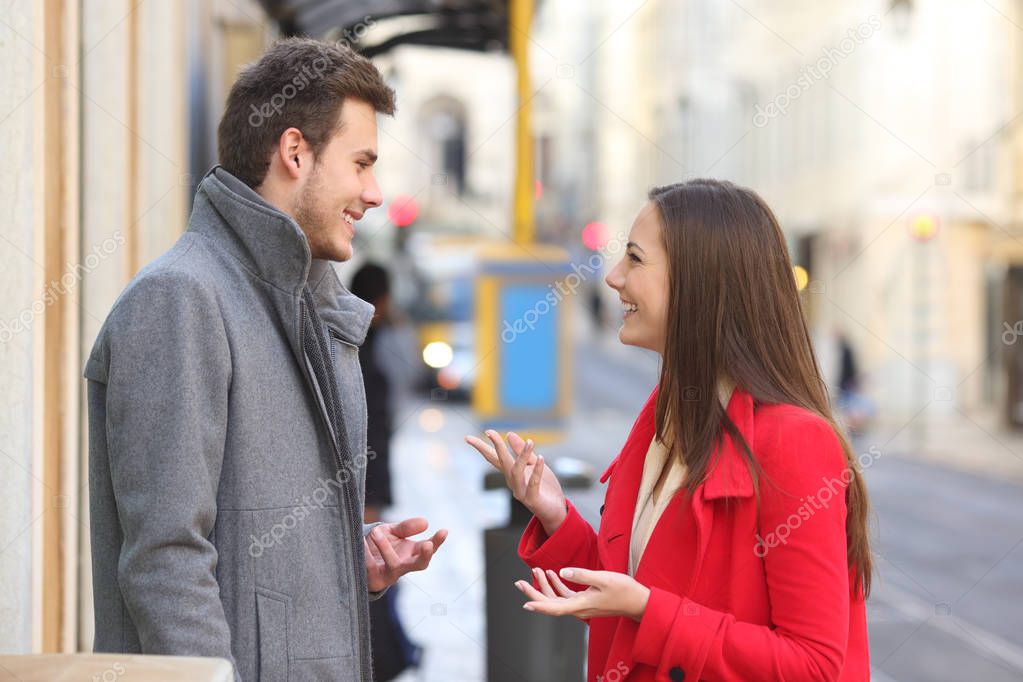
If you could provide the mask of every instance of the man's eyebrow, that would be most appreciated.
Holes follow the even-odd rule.
[[[637,244],[634,242],[630,241],[628,242],[627,243],[627,248],[634,248],[641,252],[645,253],[645,251]]]
[[[377,153],[371,149],[367,149],[358,150],[355,154],[356,156],[361,155],[365,156],[371,163],[375,163],[377,161],[378,157]]]

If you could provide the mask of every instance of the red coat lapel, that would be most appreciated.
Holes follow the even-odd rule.
[[[598,549],[604,569],[623,573],[627,572],[633,522],[645,457],[655,431],[655,411],[657,392],[655,388],[637,419],[621,452],[601,478],[602,483],[610,478],[598,538]],[[688,585],[663,586],[684,595],[698,579],[711,534],[714,506],[705,503],[725,497],[749,497],[753,495],[752,479],[741,448],[725,433],[712,458],[706,479],[690,500],[697,526],[697,543],[694,568]],[[658,566],[660,562],[673,561],[674,552],[658,552],[657,547],[671,546],[671,536],[676,535],[672,520],[678,518],[678,506],[685,498],[679,497],[670,503],[655,527],[636,575],[638,582],[649,585],[658,567],[671,573],[670,567]],[[754,441],[754,406],[752,396],[737,386],[725,411],[751,448]],[[608,654],[608,661],[625,661],[630,668],[633,661],[631,654],[638,624],[628,619],[620,618]]]
[[[628,568],[628,550],[631,540],[632,523],[636,505],[636,499],[642,478],[644,458],[654,434],[657,389],[650,396],[635,423],[621,452],[601,478],[602,483],[611,477],[605,499],[605,511],[602,516],[598,536],[598,550],[603,566],[608,570],[626,573]]]

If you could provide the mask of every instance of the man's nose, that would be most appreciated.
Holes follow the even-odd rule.
[[[368,207],[379,207],[383,201],[382,193],[375,177],[371,177],[366,186],[364,186],[361,198],[362,202]]]

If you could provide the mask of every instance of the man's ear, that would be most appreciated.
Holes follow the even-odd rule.
[[[300,178],[306,165],[306,155],[308,151],[308,144],[299,129],[292,127],[285,130],[279,139],[278,151],[283,167],[292,179]]]

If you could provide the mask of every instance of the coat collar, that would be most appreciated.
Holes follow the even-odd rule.
[[[621,453],[600,479],[605,480],[614,472],[614,478],[606,496],[607,513],[602,516],[598,551],[605,569],[623,573],[627,570],[633,520],[646,452],[654,435],[657,388],[649,397],[635,424]],[[698,580],[711,534],[716,506],[706,504],[710,499],[751,497],[754,493],[752,479],[740,446],[724,433],[712,455],[704,483],[696,490],[691,499],[697,537],[688,589]],[[746,391],[736,385],[725,411],[751,448],[754,441],[754,400]],[[607,660],[622,661],[630,669],[633,664],[632,652],[639,625],[630,619],[620,618],[612,636]],[[683,500],[676,497],[665,510],[654,529],[647,550],[637,567],[636,580],[649,585],[652,564],[647,554],[666,530],[664,523],[671,523],[671,515],[677,514]]]
[[[703,498],[708,500],[729,497],[751,497],[754,493],[752,477],[740,445],[734,442],[727,433],[723,433],[721,441],[712,454],[703,488]],[[608,468],[601,477],[601,482],[605,482],[624,456],[643,457],[655,432],[656,401],[659,388],[654,388],[635,423],[621,454]],[[752,396],[739,386],[735,386],[725,412],[736,426],[746,442],[752,447],[754,435],[754,402]]]
[[[195,206],[188,229],[209,237],[247,267],[256,276],[294,298],[300,296],[303,288],[308,284],[312,292],[318,313],[328,326],[334,328],[349,342],[359,346],[365,339],[374,310],[373,306],[350,293],[341,283],[330,261],[312,258],[305,235],[291,217],[267,202],[251,188],[220,166],[215,166],[205,176],[198,189]]]
[[[751,497],[754,493],[753,479],[741,444],[737,443],[722,429],[722,440],[712,457],[704,485],[703,499],[707,500],[731,497]],[[740,387],[736,386],[726,409],[727,415],[735,425],[748,446],[752,448],[754,441],[754,402],[752,396]]]

